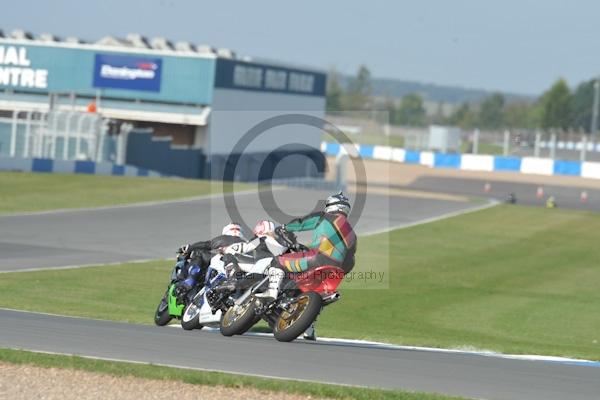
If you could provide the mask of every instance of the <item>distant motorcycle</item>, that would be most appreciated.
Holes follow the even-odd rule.
[[[155,312],[154,321],[156,325],[161,326],[167,325],[173,318],[180,319],[186,306],[196,294],[201,287],[198,283],[182,297],[178,298],[175,292],[176,285],[185,279],[184,269],[188,267],[189,260],[183,255],[178,255],[176,263],[171,273],[171,279],[166,291],[161,300]]]

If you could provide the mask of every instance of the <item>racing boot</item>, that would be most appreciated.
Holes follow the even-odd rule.
[[[267,302],[271,302],[277,299],[282,281],[285,276],[285,272],[281,269],[277,267],[269,267],[267,273],[269,280],[268,288],[265,292],[256,294],[255,296],[264,300]]]

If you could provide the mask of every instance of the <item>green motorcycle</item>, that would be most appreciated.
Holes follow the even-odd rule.
[[[182,272],[184,268],[186,268],[187,261],[185,257],[180,255],[177,259],[177,262],[172,271],[170,283],[155,312],[154,321],[156,325],[161,326],[167,325],[173,318],[180,319],[186,306],[186,303],[179,301],[175,294],[176,284],[182,280]],[[189,298],[190,293],[184,297]],[[195,293],[194,289],[189,291]]]

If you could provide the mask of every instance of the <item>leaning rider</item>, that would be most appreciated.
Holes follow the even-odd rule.
[[[203,278],[211,259],[217,251],[225,252],[236,247],[241,247],[248,243],[243,234],[241,226],[236,223],[230,223],[223,228],[221,235],[207,241],[201,241],[191,244],[182,245],[178,251],[183,257],[189,258],[187,270],[183,272],[185,279],[178,283],[175,289],[175,293],[178,299],[182,299],[197,282]],[[231,252],[236,252],[240,250],[235,250]]]
[[[285,225],[285,229],[291,232],[312,231],[312,240],[308,251],[280,255],[268,270],[269,280],[268,291],[256,295],[268,301],[272,301],[277,298],[281,284],[286,272],[291,273],[303,272],[319,266],[328,265],[339,267],[346,273],[350,272],[354,267],[357,238],[348,220],[348,216],[351,208],[349,199],[340,192],[327,198],[323,212],[318,212],[296,219]],[[305,338],[315,340],[314,327],[311,327],[313,332],[307,331]]]

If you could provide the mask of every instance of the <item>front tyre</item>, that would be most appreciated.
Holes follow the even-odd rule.
[[[309,328],[309,327],[316,319],[322,308],[322,298],[317,292],[307,292],[299,295],[293,303],[288,308],[280,314],[274,326],[274,336],[278,341],[285,342],[289,342],[294,340]]]
[[[156,325],[161,326],[165,326],[170,322],[172,318],[169,312],[167,298],[167,293],[165,293],[155,312],[154,321]]]
[[[181,325],[184,330],[202,329],[200,328],[204,327],[199,323],[200,312],[200,308],[194,303],[196,302],[191,302],[185,309],[181,321]]]
[[[231,336],[244,333],[248,330],[256,323],[255,306],[256,297],[252,296],[243,303],[229,308],[222,316],[220,326],[221,333],[225,336]]]

